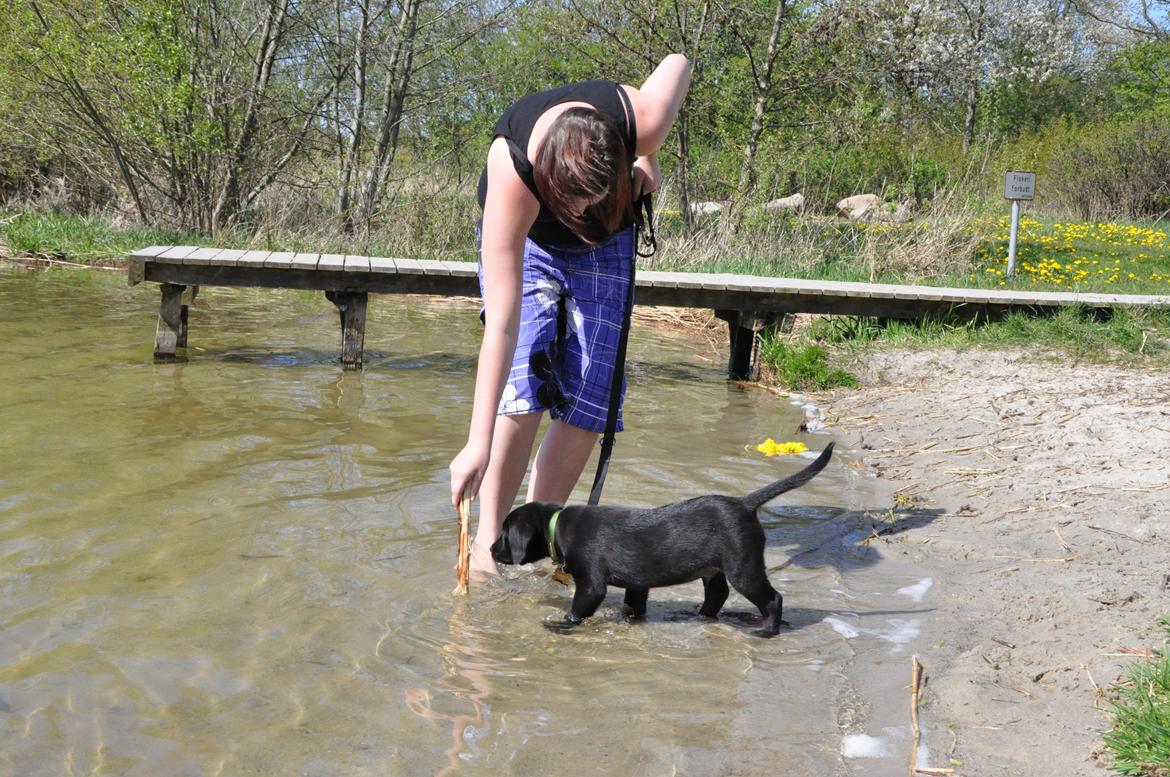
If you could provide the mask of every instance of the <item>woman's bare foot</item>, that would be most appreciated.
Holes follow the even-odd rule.
[[[491,556],[490,547],[473,540],[470,553],[469,572],[471,576],[480,579],[497,576],[499,572],[496,564]]]

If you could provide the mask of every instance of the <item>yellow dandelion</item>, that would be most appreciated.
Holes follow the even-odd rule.
[[[772,438],[768,438],[763,442],[756,446],[756,450],[769,457],[780,455],[792,455],[802,453],[808,450],[807,446],[803,442],[793,441],[778,443]]]

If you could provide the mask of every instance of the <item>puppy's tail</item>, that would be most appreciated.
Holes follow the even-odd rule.
[[[831,457],[834,445],[830,443],[816,460],[800,471],[784,479],[759,489],[742,498],[742,502],[752,510],[756,510],[764,504],[783,493],[801,486],[810,480],[826,466]]]

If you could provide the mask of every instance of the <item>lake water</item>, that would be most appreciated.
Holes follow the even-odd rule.
[[[451,596],[458,524],[449,503],[447,465],[465,438],[479,330],[474,301],[382,296],[370,299],[364,370],[343,372],[336,310],[317,293],[206,288],[192,307],[189,362],[156,366],[151,357],[159,294],[154,283],[128,289],[120,273],[0,269],[0,775],[586,775],[880,775],[904,773],[910,752],[909,658],[928,641],[933,587],[882,543],[865,544],[868,511],[884,515],[890,500],[842,451],[816,480],[763,509],[772,582],[785,594],[787,628],[771,641],[754,637],[751,604],[733,592],[718,623],[697,618],[700,583],[652,591],[647,622],[624,621],[616,588],[597,615],[570,635],[551,634],[541,622],[561,616],[572,594],[543,567],[514,569],[465,598]],[[743,493],[797,470],[807,458],[765,458],[750,448],[767,437],[804,440],[815,454],[833,437],[827,432],[797,436],[801,402],[726,383],[722,358],[687,336],[636,325],[631,338],[626,433],[620,434],[603,499],[611,504],[654,505],[708,492]],[[931,765],[941,766],[944,734],[926,733]],[[585,500],[593,465],[574,497]]]

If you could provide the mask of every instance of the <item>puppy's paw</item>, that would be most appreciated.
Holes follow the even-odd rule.
[[[753,636],[765,639],[770,639],[776,636],[777,634],[765,629],[758,629],[750,632]]]
[[[575,626],[582,622],[583,619],[575,618],[571,613],[567,613],[562,619],[545,620],[542,625],[551,632],[563,634],[571,632]]]
[[[544,621],[542,624],[547,631],[558,634],[566,634],[571,632],[573,628],[573,624],[566,623],[562,620],[554,620],[552,621]]]

